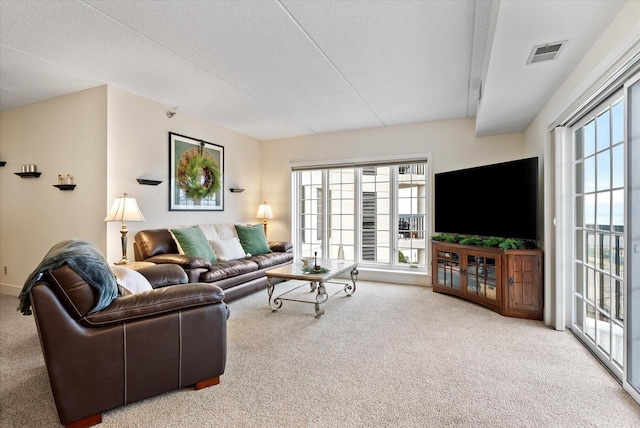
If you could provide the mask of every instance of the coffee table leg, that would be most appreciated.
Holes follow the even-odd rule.
[[[352,283],[352,285],[351,285],[347,283],[344,290],[347,295],[350,296],[354,294],[356,290],[356,286],[357,278],[359,272],[358,272],[357,268],[352,269],[352,270],[350,274]]]
[[[273,295],[275,288],[275,284],[272,283],[271,278],[267,278],[267,288],[269,300],[269,306],[271,307],[273,311],[277,311],[282,305],[282,301],[277,297],[272,300]]]
[[[317,318],[322,316],[324,313],[324,303],[328,300],[328,296],[326,293],[326,289],[323,282],[320,282],[317,289],[317,293],[315,307],[315,313]]]
[[[317,283],[315,282],[310,282],[310,284],[311,292],[312,292],[316,291],[317,287]]]

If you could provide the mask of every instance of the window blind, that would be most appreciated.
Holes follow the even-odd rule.
[[[339,169],[361,167],[376,167],[398,165],[425,164],[428,163],[427,156],[421,156],[419,157],[413,157],[393,159],[368,160],[356,161],[346,161],[342,162],[338,161],[333,161],[325,163],[301,164],[295,164],[291,165],[292,171],[296,171],[334,169]]]

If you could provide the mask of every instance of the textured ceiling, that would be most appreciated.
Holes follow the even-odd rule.
[[[109,84],[262,140],[274,138],[476,116],[479,135],[524,131],[546,101],[620,9],[624,2],[606,1],[569,2],[427,1],[170,1],[0,1],[0,110],[5,110],[100,85]],[[525,69],[524,64],[533,44],[570,39],[559,60]],[[483,81],[483,100],[478,109],[479,81]],[[574,14],[578,3],[583,13]]]

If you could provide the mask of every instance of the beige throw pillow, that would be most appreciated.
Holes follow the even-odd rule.
[[[245,258],[246,254],[238,238],[236,236],[235,238],[219,240],[211,240],[210,243],[218,257],[218,260],[225,261],[234,260],[238,259]]]

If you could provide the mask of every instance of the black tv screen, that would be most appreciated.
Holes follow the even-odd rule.
[[[447,233],[488,237],[516,238],[530,240],[538,240],[538,157],[460,170],[435,174],[435,196],[434,201],[435,229],[436,233]]]

